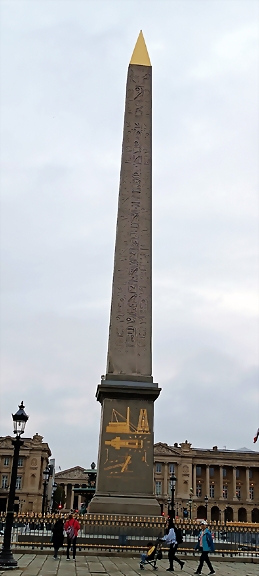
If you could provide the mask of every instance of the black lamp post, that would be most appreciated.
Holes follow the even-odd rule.
[[[168,498],[167,501],[167,507],[168,513],[168,517],[170,517],[170,510],[171,498]]]
[[[58,485],[57,484],[55,481],[52,486],[51,503],[51,510],[52,514],[54,510],[54,495]]]
[[[43,489],[42,508],[42,515],[46,514],[45,513],[46,501],[46,491],[49,480],[50,474],[50,467],[48,464],[43,472],[43,478],[44,480],[43,485]]]
[[[205,503],[206,511],[206,521],[208,518],[208,501],[209,499],[207,495],[206,495],[204,499]]]
[[[24,431],[28,417],[24,410],[23,402],[20,403],[19,409],[15,415],[12,415],[14,428],[15,439],[11,441],[14,447],[14,451],[9,494],[5,527],[2,551],[0,554],[0,566],[6,568],[14,569],[17,565],[17,561],[13,557],[10,546],[11,546],[11,537],[14,512],[14,506],[16,485],[18,464],[19,452],[21,447],[24,443],[20,438]]]
[[[189,502],[189,515],[191,521],[192,518],[192,500],[190,497]]]
[[[171,495],[171,508],[170,513],[169,515],[171,520],[174,520],[175,516],[174,504],[175,490],[175,486],[177,479],[174,473],[175,472],[173,472],[170,477]]]

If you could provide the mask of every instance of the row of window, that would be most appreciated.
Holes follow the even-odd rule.
[[[156,473],[161,473],[162,471],[162,463],[156,463]],[[175,472],[175,468],[174,464],[170,463],[168,466],[169,472],[171,474]]]
[[[4,466],[9,466],[11,462],[12,458],[9,456],[5,456],[4,459]],[[18,460],[18,467],[22,467],[24,464],[24,457],[19,457]]]
[[[1,486],[2,490],[4,488],[9,488],[8,480],[8,476],[6,475],[2,475],[2,479]],[[16,489],[21,489],[22,487],[22,476],[17,476],[16,483]]]
[[[162,481],[156,481],[155,484],[155,491],[156,495],[162,495]],[[211,484],[209,488],[209,495],[211,499],[215,498],[215,488],[214,484]],[[196,489],[196,496],[200,498],[201,496],[202,498],[202,486],[201,484],[197,484]],[[223,490],[222,495],[224,499],[228,499],[228,487],[227,485],[223,485]],[[254,498],[254,487],[250,485],[249,490],[249,495],[251,500],[255,499]],[[236,491],[236,495],[239,500],[241,497],[241,488],[242,487],[238,486]],[[168,494],[170,494],[170,490],[168,490]]]
[[[215,498],[215,488],[214,484],[210,484],[209,489],[209,494],[210,498]],[[196,496],[198,497],[202,497],[202,486],[203,485],[199,484],[196,487]],[[223,498],[228,498],[228,487],[227,485],[223,485]],[[254,498],[254,486],[250,486],[249,489],[250,499],[253,500]],[[237,485],[236,490],[236,495],[239,500],[241,497],[241,487]]]
[[[215,471],[214,467],[209,467],[209,474],[211,478],[214,477],[215,473]],[[201,476],[201,467],[196,466],[196,472],[197,476]],[[227,469],[225,468],[222,469],[223,477],[223,478],[227,476]],[[236,478],[239,479],[240,477],[240,471],[237,467],[236,469]],[[251,469],[249,469],[249,479],[252,479],[253,475],[253,470]]]
[[[155,470],[156,470],[156,473],[161,473],[162,471],[162,463],[157,462]],[[200,466],[196,466],[196,474],[199,478],[202,474],[202,467]],[[215,471],[214,467],[209,467],[209,475],[211,478],[215,476]],[[170,463],[169,466],[169,473],[171,474],[175,472],[175,465]],[[222,468],[223,478],[226,478],[227,474],[227,468]],[[236,470],[236,478],[239,479],[240,477],[240,471],[237,467]],[[252,479],[253,475],[253,470],[249,468],[249,478]]]
[[[162,493],[162,481],[156,481],[155,484],[156,495],[161,495]],[[171,495],[171,487],[169,482],[168,486],[168,490],[167,492],[170,497]]]

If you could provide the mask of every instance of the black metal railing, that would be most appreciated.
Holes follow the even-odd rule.
[[[128,552],[139,551],[145,548],[147,541],[156,539],[164,534],[166,522],[163,517],[147,517],[87,514],[78,518],[81,526],[78,538],[78,547],[82,550],[91,550]],[[259,557],[259,524],[237,523],[220,524],[212,521],[209,525],[214,538],[216,555],[233,555],[255,557]],[[12,534],[12,544],[14,548],[47,549],[52,547],[51,541],[52,529],[55,522],[62,514],[45,515],[43,518],[41,514],[17,514],[14,519]],[[197,542],[199,531],[199,524],[195,522],[177,521],[177,525],[182,528],[183,542],[179,547],[179,554],[194,554],[194,547]],[[0,514],[0,535],[4,533],[5,522],[5,514]]]

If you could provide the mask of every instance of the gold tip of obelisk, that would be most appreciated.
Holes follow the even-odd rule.
[[[134,65],[151,66],[151,64],[149,56],[145,42],[143,34],[141,29],[130,61],[130,64]]]

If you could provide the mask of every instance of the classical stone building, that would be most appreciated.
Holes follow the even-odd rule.
[[[203,518],[207,516],[209,520],[236,521],[250,521],[259,522],[259,453],[245,449],[235,451],[218,449],[216,446],[211,449],[192,448],[190,442],[185,442],[178,445],[170,446],[165,443],[158,443],[154,445],[154,492],[161,508],[161,513],[166,514],[171,501],[170,477],[173,471],[177,479],[175,490],[175,511],[177,516],[181,517]],[[66,509],[75,508],[80,509],[81,504],[84,500],[83,491],[87,485],[87,472],[82,468],[78,466],[58,473],[55,478],[57,482],[63,486],[66,496]],[[78,495],[80,487],[83,489],[81,495]],[[206,495],[208,499],[207,505],[205,499]]]
[[[43,471],[48,463],[51,452],[47,443],[43,442],[43,437],[36,433],[32,438],[23,438],[25,444],[21,447],[18,465],[18,469],[16,489],[15,511],[26,512],[32,511],[35,512],[41,512],[43,489]],[[5,511],[6,507],[11,476],[13,453],[14,448],[12,444],[12,439],[10,436],[0,437],[0,511]]]
[[[65,494],[65,504],[64,506],[65,510],[76,509],[80,509],[81,505],[84,500],[81,495],[75,492],[75,489],[80,488],[87,488],[87,476],[85,472],[85,469],[79,466],[75,466],[75,467],[56,473],[55,478],[56,483],[61,486],[64,490]]]
[[[205,518],[206,516],[210,520],[259,522],[259,453],[245,448],[238,450],[232,450],[218,449],[216,445],[211,449],[192,448],[188,441],[170,446],[165,443],[157,443],[154,447],[154,490],[161,507],[161,512],[166,514],[171,497],[170,476],[173,472],[177,479],[175,487],[175,507],[176,515],[180,517]]]
[[[236,451],[219,449],[215,446],[211,449],[192,448],[188,441],[171,446],[165,443],[154,444],[154,493],[161,507],[161,513],[166,514],[171,500],[170,476],[173,472],[177,478],[175,489],[175,511],[177,516],[199,518],[207,516],[209,520],[246,521],[259,522],[259,453],[244,448]],[[21,449],[18,470],[15,509],[23,512],[41,512],[43,489],[43,471],[48,463],[51,453],[48,444],[43,442],[42,436],[36,434],[31,438],[24,438],[24,444]],[[55,476],[55,481],[65,489],[65,510],[80,509],[82,503],[87,499],[92,473],[96,474],[96,469],[86,470],[78,466],[59,472]],[[12,438],[8,436],[0,438],[0,510],[5,512],[10,481],[13,453]],[[207,504],[204,497],[208,497]]]

